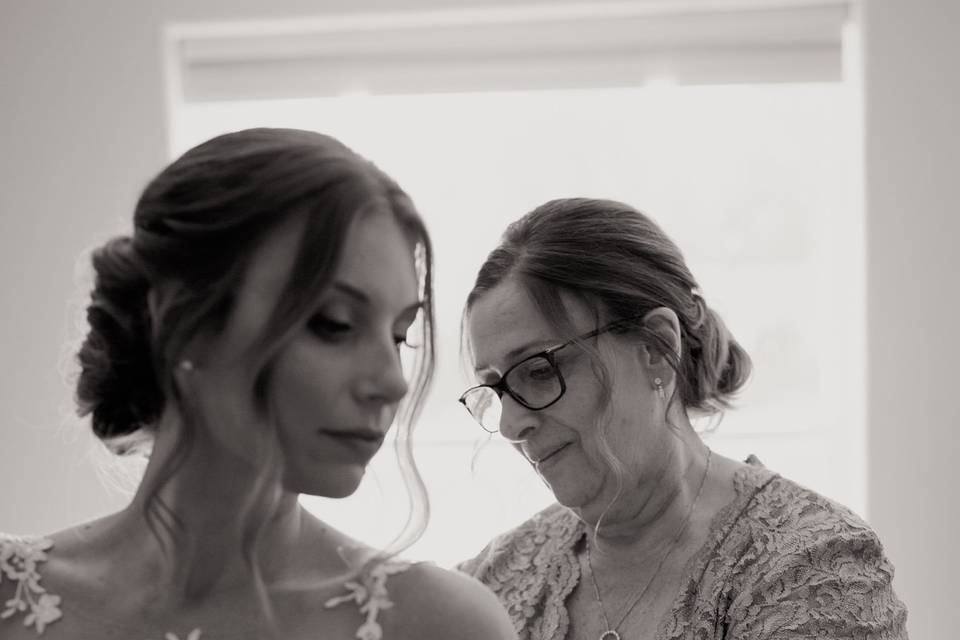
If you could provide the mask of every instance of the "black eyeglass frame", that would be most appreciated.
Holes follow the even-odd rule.
[[[519,361],[507,369],[496,383],[476,385],[468,389],[460,396],[459,401],[471,416],[486,431],[490,432],[470,410],[466,402],[466,396],[477,389],[488,388],[493,390],[501,401],[504,392],[525,408],[535,411],[546,409],[560,400],[566,392],[566,384],[561,371],[553,355],[558,351],[576,342],[589,339],[636,321],[644,316],[638,316],[618,320],[576,337],[563,343],[533,354]],[[551,366],[560,384],[560,391],[556,398],[542,406],[532,406],[506,384],[506,379],[513,370],[535,358],[545,358]]]

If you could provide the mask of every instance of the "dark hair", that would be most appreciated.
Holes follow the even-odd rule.
[[[288,284],[264,333],[264,341],[277,340],[302,318],[332,278],[346,233],[359,212],[375,209],[390,212],[424,249],[425,355],[432,359],[431,247],[425,227],[407,195],[382,171],[333,138],[310,131],[257,128],[218,136],[186,152],[149,183],[135,207],[133,236],[114,238],[93,253],[95,283],[87,313],[90,330],[77,356],[82,369],[76,392],[80,416],[91,414],[94,433],[105,440],[154,426],[173,392],[171,371],[187,341],[201,329],[219,327],[227,318],[248,258],[267,232],[294,213],[306,213],[308,221]],[[163,294],[151,323],[147,300],[148,290],[162,285]],[[420,367],[420,382],[426,382],[430,367]],[[418,391],[410,395],[419,402]]]
[[[466,312],[487,292],[511,276],[527,290],[544,315],[572,338],[573,332],[559,292],[565,292],[606,314],[609,321],[639,317],[660,306],[671,308],[679,318],[682,346],[680,358],[660,336],[638,324],[630,328],[666,357],[677,374],[677,394],[685,409],[711,414],[729,407],[731,398],[747,380],[752,366],[748,355],[733,338],[718,315],[707,306],[696,281],[686,265],[680,250],[650,218],[626,204],[608,200],[576,198],[548,201],[508,226],[499,245],[489,254],[467,299]]]
[[[414,244],[422,299],[422,327],[410,391],[399,407],[398,453],[414,512],[396,541],[420,537],[428,509],[425,490],[413,463],[409,436],[433,373],[434,355],[431,240],[409,196],[381,170],[332,137],[304,130],[256,128],[218,136],[189,150],[158,174],[144,189],[135,209],[132,236],[114,238],[93,253],[95,283],[87,313],[89,331],[77,357],[81,368],[76,394],[80,416],[91,415],[93,432],[109,444],[132,434],[150,434],[170,401],[189,410],[173,381],[174,367],[183,359],[185,346],[197,332],[222,328],[228,318],[250,258],[269,231],[296,214],[307,219],[289,278],[255,348],[264,362],[251,391],[262,406],[271,370],[271,358],[294,329],[312,313],[316,300],[333,278],[350,224],[369,211],[391,214]],[[157,497],[158,488],[171,477],[189,449],[198,420],[185,415],[177,445],[148,495],[146,515],[160,518],[163,527],[165,509]],[[255,539],[259,528],[251,525],[248,538]],[[259,455],[270,462],[270,451]],[[166,511],[166,521],[177,517]]]

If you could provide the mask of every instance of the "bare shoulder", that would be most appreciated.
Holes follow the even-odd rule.
[[[474,578],[460,572],[448,570],[422,562],[391,578],[390,595],[396,605],[389,632],[384,634],[384,638],[458,638],[462,640],[513,640],[517,637],[507,613],[491,591]]]
[[[62,616],[62,602],[78,593],[88,594],[92,593],[91,569],[106,546],[98,532],[112,516],[101,519],[81,524],[47,535],[21,535],[0,533],[0,622],[9,623],[16,620],[39,633]]]
[[[43,550],[41,555],[35,556],[38,568],[43,576],[50,582],[63,583],[87,576],[89,567],[104,555],[109,555],[116,542],[103,536],[103,531],[116,515],[112,515],[76,525],[45,536],[19,538]]]

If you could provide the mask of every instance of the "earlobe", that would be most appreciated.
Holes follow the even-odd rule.
[[[654,383],[654,387],[658,395],[661,400],[665,399],[665,394],[662,377],[656,377],[653,382]]]

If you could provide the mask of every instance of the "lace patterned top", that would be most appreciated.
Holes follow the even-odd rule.
[[[809,638],[873,640],[906,640],[906,608],[892,590],[893,570],[875,533],[851,511],[766,469],[753,456],[735,475],[736,498],[714,517],[707,543],[688,561],[680,591],[659,625],[655,640],[779,640]],[[569,510],[556,503],[515,529],[493,540],[480,554],[457,567],[491,587],[507,610],[522,640],[564,640],[570,619],[564,603],[582,577],[575,549],[587,532],[586,526]]]
[[[48,558],[48,553],[53,547],[53,542],[45,538],[14,536],[0,533],[0,587],[9,581],[13,586],[13,596],[0,604],[0,632],[3,624],[9,624],[19,619],[24,626],[32,627],[38,636],[42,635],[46,627],[63,619],[60,596],[48,592],[42,582],[40,567]],[[399,561],[390,561],[376,564],[357,578],[344,584],[344,594],[327,600],[324,606],[333,608],[345,603],[355,603],[365,620],[355,633],[356,640],[382,640],[383,634],[378,618],[380,612],[393,606],[386,587],[388,577],[404,571],[412,565]],[[164,635],[164,640],[203,640],[202,629],[193,629],[181,638],[171,631]]]

